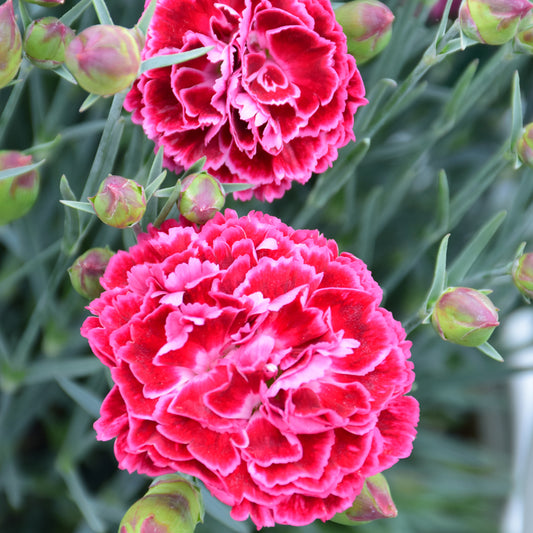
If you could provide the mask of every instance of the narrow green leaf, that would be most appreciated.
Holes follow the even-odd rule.
[[[356,143],[354,147],[350,149],[349,155],[340,161],[332,168],[318,176],[317,180],[307,199],[305,204],[291,224],[297,227],[302,227],[322,209],[333,195],[337,193],[347,182],[355,176],[355,170],[358,165],[364,158],[370,146],[370,138],[364,138]]]
[[[79,112],[82,113],[84,112],[94,105],[101,97],[102,96],[90,93],[85,99],[79,109]]]
[[[520,83],[518,71],[515,71],[512,84],[511,103],[511,127],[509,151],[512,155],[514,164],[513,163],[514,168],[518,168],[521,164],[516,151],[516,144],[522,133],[523,126],[522,111],[522,100],[520,88]]]
[[[240,191],[248,190],[254,187],[254,185],[252,184],[236,183],[229,183],[225,184],[221,184],[224,191],[227,194]]]
[[[357,130],[363,134],[369,127],[377,110],[381,108],[382,103],[385,98],[389,96],[392,90],[396,89],[398,84],[395,80],[388,78],[382,78],[371,90],[368,96],[369,103],[358,111],[356,120],[357,124]]]
[[[6,179],[22,175],[35,169],[42,165],[45,161],[45,159],[38,162],[28,165],[12,168],[10,168],[0,171],[0,180]]]
[[[374,249],[377,226],[375,222],[377,215],[383,203],[383,187],[374,187],[365,200],[359,226],[359,232],[356,247],[358,256],[367,263],[371,263]]]
[[[106,4],[104,0],[92,0],[93,6],[99,20],[100,24],[107,25],[112,25],[114,24],[109,12]]]
[[[167,217],[172,209],[175,205],[178,199],[181,188],[181,180],[177,180],[176,185],[172,188],[174,189],[168,198],[153,224],[155,227],[159,227]]]
[[[141,63],[140,74],[142,74],[151,69],[166,67],[200,57],[204,55],[214,47],[212,45],[207,47],[203,47],[186,52],[156,56],[145,60]]]
[[[201,487],[202,500],[203,500],[206,513],[229,530],[238,533],[249,533],[249,528],[246,522],[240,522],[231,518],[230,513],[230,508],[215,498],[203,487]]]
[[[12,89],[8,99],[4,106],[4,107],[0,114],[0,145],[3,145],[3,140],[7,132],[7,127],[16,109],[25,87],[25,83],[29,74],[33,67],[29,61],[23,60],[18,76],[17,82]]]
[[[450,210],[449,187],[446,172],[442,169],[439,173],[437,208],[437,227],[442,231],[448,231],[450,220]]]
[[[154,159],[151,166],[148,177],[147,184],[150,185],[150,183],[161,175],[162,171],[162,167],[164,155],[164,150],[162,145],[158,150],[156,154],[154,155]]]
[[[68,378],[59,375],[56,379],[58,383],[65,393],[71,397],[76,402],[90,415],[95,418],[99,416],[102,400],[98,397],[90,390],[87,388],[82,386]]]
[[[71,466],[67,468],[62,466],[58,460],[58,468],[68,488],[69,494],[78,507],[91,529],[97,533],[104,533],[106,528],[104,523],[100,518],[94,504],[89,495],[86,488],[83,484],[78,472]]]
[[[189,175],[202,171],[203,167],[204,166],[206,161],[206,157],[204,156],[197,161],[186,170],[181,177],[182,179],[188,176]]]
[[[479,256],[502,223],[506,215],[506,211],[501,211],[494,216],[478,231],[464,248],[461,253],[452,264],[448,272],[448,281],[451,286],[459,285],[470,269],[473,264]]]
[[[450,96],[443,110],[442,117],[443,115],[444,120],[455,120],[458,114],[458,112],[465,100],[465,96],[469,89],[476,72],[480,61],[476,59],[471,62],[461,75],[459,79],[456,83]]]
[[[59,377],[84,377],[94,373],[102,371],[102,365],[99,360],[94,357],[75,357],[67,360],[65,359],[52,360],[48,359],[41,359],[30,365],[24,379],[24,384],[32,384],[45,382],[53,380]]]
[[[499,362],[504,362],[503,358],[494,347],[487,342],[485,342],[485,343],[477,347],[476,348],[481,352],[491,358]]]
[[[156,0],[151,0],[149,6],[144,11],[139,21],[136,26],[142,31],[142,33],[146,34],[148,28],[151,20],[153,16],[157,4]]]
[[[62,248],[66,255],[70,255],[70,251],[77,239],[80,228],[80,219],[78,210],[74,209],[66,209],[65,212],[64,231],[61,243]],[[71,202],[76,202],[76,198],[65,175],[62,175],[60,182],[60,193],[64,201]]]
[[[53,72],[68,82],[74,85],[77,85],[77,82],[73,75],[67,69],[64,65],[60,65],[60,66],[53,70]]]
[[[71,9],[61,16],[59,20],[68,26],[71,26],[83,13],[91,4],[93,0],[79,0]]]
[[[503,169],[509,165],[508,161],[504,157],[507,147],[507,142],[503,147],[495,153],[477,173],[469,179],[460,191],[451,199],[450,206],[450,227],[454,227],[476,201],[498,177]]]
[[[74,201],[60,200],[60,203],[67,206],[80,211],[89,213],[95,216],[95,212],[93,207],[91,203],[86,202]]]
[[[147,202],[157,191],[160,185],[162,184],[166,177],[167,173],[166,171],[163,171],[154,179],[151,182],[145,189],[145,194]],[[156,197],[161,197],[158,193]]]
[[[446,234],[441,241],[437,255],[432,283],[422,307],[422,312],[427,316],[431,311],[432,306],[446,287],[447,286],[446,267],[446,261],[448,242],[450,235]]]

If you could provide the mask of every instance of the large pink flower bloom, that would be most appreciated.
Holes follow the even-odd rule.
[[[294,230],[273,217],[253,212],[242,218],[229,209],[198,229],[167,220],[159,230],[151,227],[128,252],[119,252],[111,259],[101,284],[107,289],[88,307],[95,316],[87,318],[81,330],[97,357],[110,368],[115,385],[104,401],[96,428],[99,440],[115,439],[115,452],[121,468],[151,475],[180,472],[199,477],[216,497],[232,507],[232,516],[240,521],[250,515],[258,527],[281,523],[301,526],[317,519],[326,520],[349,507],[361,489],[364,479],[384,470],[410,454],[418,417],[418,403],[407,395],[414,377],[404,330],[380,304],[381,291],[362,261],[347,253],[338,254],[337,245],[315,231]]]
[[[209,46],[214,47],[206,56],[170,67],[150,70],[139,78],[126,99],[125,108],[133,112],[132,121],[142,124],[147,136],[164,149],[166,165],[174,171],[189,166],[205,155],[207,159],[206,169],[224,182],[241,182],[255,185],[254,190],[237,193],[238,198],[249,199],[254,193],[259,199],[271,201],[282,196],[294,180],[304,184],[314,172],[322,172],[337,158],[337,150],[353,139],[353,122],[356,109],[366,103],[363,84],[353,58],[347,52],[345,36],[335,18],[329,0],[159,0],[148,31],[142,59]]]

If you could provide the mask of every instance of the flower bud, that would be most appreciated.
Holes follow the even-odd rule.
[[[397,510],[391,496],[388,484],[383,474],[379,473],[366,479],[363,488],[350,508],[334,516],[332,521],[343,525],[348,525],[352,526],[383,518],[392,518],[397,516]]]
[[[525,298],[529,301],[533,298],[533,253],[526,253],[516,259],[513,264],[511,272],[512,278],[515,285]]]
[[[159,533],[192,533],[198,523],[203,521],[204,510],[199,489],[189,481],[176,474],[170,474],[155,479],[145,496],[132,505],[123,518],[119,526],[119,533],[142,533],[146,532]]]
[[[533,123],[528,123],[525,127],[521,136],[517,142],[516,149],[519,159],[525,164],[533,168]]]
[[[201,173],[192,174],[183,179],[178,205],[181,214],[190,221],[199,224],[203,224],[215,216],[216,213],[221,210],[225,202],[225,193],[219,182],[212,176],[206,172],[199,172]]]
[[[26,2],[34,4],[45,7],[53,7],[64,4],[64,0],[25,0]]]
[[[2,5],[0,5],[0,88],[4,87],[15,78],[22,60],[22,37],[16,22],[12,0],[8,0]]]
[[[0,180],[0,225],[3,225],[11,221],[19,218],[26,214],[34,204],[37,198],[39,190],[39,174],[36,169],[21,175]],[[33,164],[32,157],[16,151],[0,151],[0,171]]]
[[[336,19],[340,23],[347,38],[348,51],[353,55],[359,65],[368,61],[381,52],[389,43],[392,33],[392,25],[394,18],[392,11],[385,5],[377,0],[355,0],[344,4],[335,10]]]
[[[486,295],[479,291],[470,288],[460,287],[452,287],[447,289],[441,294],[434,307],[431,318],[433,326],[443,339],[456,344],[473,347],[479,346],[488,341],[495,327],[499,325],[497,309]]]
[[[533,6],[528,0],[463,0],[459,12],[460,28],[466,36],[479,42],[491,45],[500,45],[512,39],[517,31],[520,21],[530,11]]]
[[[65,48],[74,37],[75,35],[74,31],[64,24],[58,19],[54,17],[46,17],[33,21],[27,28],[24,38],[24,50],[27,56],[33,64],[41,68],[52,69],[61,65],[65,60]]]
[[[141,61],[139,44],[136,36],[133,31],[123,27],[111,25],[96,25],[87,28],[75,37],[67,47],[65,62],[68,69],[82,88],[91,93],[103,96],[115,94],[130,86],[137,76],[139,71]]]
[[[126,228],[140,221],[145,213],[146,207],[146,200],[143,187],[134,181],[123,177],[110,175],[101,184],[96,195],[89,198],[98,217],[104,223],[117,228]]]
[[[100,279],[104,273],[110,258],[115,254],[108,248],[92,248],[77,258],[76,260],[68,270],[69,276],[74,289],[82,296],[89,299],[93,299],[98,297],[104,289],[100,283]]]

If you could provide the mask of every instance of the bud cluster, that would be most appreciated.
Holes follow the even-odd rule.
[[[55,17],[45,17],[31,22],[25,30],[24,40],[17,24],[12,0],[8,0],[0,6],[0,88],[4,87],[14,79],[20,67],[23,51],[30,61],[39,68],[52,69],[64,64],[81,87],[88,92],[102,96],[108,96],[128,88],[138,76],[141,63],[141,52],[144,38],[137,29],[129,29],[121,26],[100,24],[86,28],[78,34]],[[65,0],[31,0],[31,3],[51,7],[62,4]]]

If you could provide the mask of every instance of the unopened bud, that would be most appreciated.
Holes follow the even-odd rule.
[[[8,0],[2,5],[0,5],[0,88],[5,86],[14,79],[19,69],[22,59],[22,37],[16,21],[12,0]]]
[[[171,474],[155,479],[145,496],[132,505],[124,516],[119,526],[119,533],[192,533],[199,522],[203,522],[204,510],[200,492],[195,485],[177,474]]]
[[[108,248],[93,248],[80,255],[68,270],[69,276],[74,289],[82,296],[89,299],[97,298],[101,293],[104,290],[100,283],[100,279],[104,273],[110,258],[115,254]]]
[[[525,17],[533,6],[528,0],[463,0],[459,12],[459,19],[462,32],[468,37],[481,43],[492,45],[500,45],[510,40],[515,36],[521,19]]]
[[[392,518],[397,516],[397,510],[391,496],[388,484],[383,474],[379,473],[366,479],[363,488],[350,508],[345,511],[334,516],[331,521],[341,524],[351,526],[368,522],[378,519],[387,518]]]
[[[141,61],[139,43],[135,32],[124,27],[111,25],[96,25],[85,29],[73,39],[67,47],[65,62],[68,69],[82,88],[91,93],[103,96],[115,94],[129,87],[138,75]]]
[[[26,2],[34,4],[45,7],[54,7],[63,4],[65,0],[25,0]]]
[[[146,210],[146,200],[144,190],[142,186],[133,180],[118,176],[109,175],[101,184],[96,195],[89,198],[98,217],[104,223],[117,228],[125,228],[133,225],[141,220]]]
[[[384,4],[377,0],[353,0],[338,7],[335,11],[336,20],[340,23],[347,38],[348,51],[353,55],[359,65],[368,61],[381,52],[389,43],[392,33],[392,25],[394,18],[392,11]]]
[[[75,36],[75,32],[55,17],[45,17],[41,19],[33,21],[28,27],[24,37],[24,51],[32,63],[41,68],[52,69],[61,65],[65,60],[65,51],[66,47]]]
[[[183,179],[178,205],[181,214],[190,221],[199,224],[203,224],[215,216],[216,213],[221,210],[225,202],[225,193],[220,183],[212,176],[206,172],[199,172],[201,173],[192,174]]]
[[[482,292],[474,289],[463,287],[452,287],[447,289],[441,294],[434,307],[431,318],[433,326],[443,339],[456,344],[473,347],[479,346],[487,342],[495,328],[499,325],[497,309],[486,295]]]
[[[533,253],[526,253],[516,259],[513,264],[511,273],[513,281],[515,285],[525,298],[529,301],[533,298]]]
[[[533,168],[533,123],[528,123],[525,127],[520,138],[519,138],[517,142],[516,149],[519,159],[525,164]]]
[[[37,170],[32,171],[13,177],[0,180],[0,225],[3,225],[21,217],[29,211],[34,204],[38,196],[39,188],[39,174]],[[0,151],[0,171],[30,165],[33,163],[31,156],[15,151]]]

